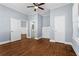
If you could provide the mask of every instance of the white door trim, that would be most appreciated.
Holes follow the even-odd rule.
[[[51,39],[50,38],[50,42],[57,42],[66,44],[73,45],[71,44],[73,43],[69,42],[58,41]]]

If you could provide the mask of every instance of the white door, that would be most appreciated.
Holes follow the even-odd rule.
[[[21,24],[20,20],[14,19],[16,18],[11,18],[11,42],[16,41],[21,39],[21,32],[20,27],[21,29]]]
[[[55,16],[54,22],[55,24],[54,23],[55,28],[55,32],[54,30],[55,34],[54,32],[55,36],[55,40],[59,42],[65,42],[65,16]]]

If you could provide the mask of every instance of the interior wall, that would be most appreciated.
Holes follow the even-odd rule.
[[[50,26],[50,15],[47,15],[43,16],[43,27],[47,27]]]
[[[43,22],[42,24],[43,17],[42,16],[38,14],[38,38],[41,38],[42,36],[42,30]]]
[[[43,23],[42,26],[42,37],[45,38],[49,38],[50,40],[50,10],[49,10],[41,17],[43,17],[42,22]]]
[[[50,38],[50,14],[49,16],[50,11],[49,13],[43,16],[42,23],[43,21],[42,28],[42,37],[45,38]]]
[[[2,42],[9,41],[11,37],[10,36],[11,31],[10,30],[10,18],[14,18],[22,20],[28,20],[28,19],[27,15],[25,15],[16,11],[6,7],[2,5],[0,5],[0,42]]]
[[[72,8],[73,4],[68,5],[70,6],[67,6],[66,12],[67,10],[66,17],[66,40],[67,42],[71,42],[72,41],[73,33],[73,27],[72,14]]]
[[[72,10],[72,14],[73,26],[73,37],[72,44],[73,48],[77,55],[79,55],[79,46],[78,33],[78,22],[77,24],[78,20],[78,10],[79,12],[78,7],[78,3],[74,3],[73,6]]]
[[[51,32],[50,37],[52,39],[54,39],[55,35],[54,37],[54,30],[55,32],[54,27],[54,19],[55,15],[63,16],[64,14],[65,18],[65,41],[70,42],[71,42],[72,38],[72,31],[73,33],[72,26],[72,4],[71,4],[58,8],[51,10],[50,11],[50,22],[51,30],[50,34]],[[59,21],[59,20],[58,19],[58,21]]]

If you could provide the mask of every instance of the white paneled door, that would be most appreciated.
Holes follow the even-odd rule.
[[[21,27],[21,23],[20,20],[19,20],[15,18],[11,18],[11,22],[10,20],[11,26],[11,42],[16,41],[21,39],[21,29],[20,31]]]
[[[55,29],[54,33],[55,31],[54,35],[55,33],[55,40],[59,42],[65,42],[65,16],[55,16],[54,22],[55,24],[54,25]]]

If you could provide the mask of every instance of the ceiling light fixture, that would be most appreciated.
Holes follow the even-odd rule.
[[[36,9],[38,9],[38,6],[33,7]]]
[[[34,12],[35,11],[38,9],[44,10],[45,9],[40,6],[46,4],[44,3],[33,3],[33,5],[31,6],[27,6],[27,8],[32,8],[30,7],[34,8]]]

